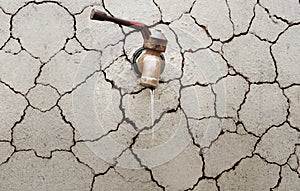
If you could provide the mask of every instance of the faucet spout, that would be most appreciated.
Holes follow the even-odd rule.
[[[137,61],[137,66],[141,72],[141,85],[145,87],[156,88],[158,85],[159,81],[159,77],[162,71],[163,67],[163,61],[161,57],[159,52],[148,49],[146,49],[145,52],[140,55],[140,57]]]

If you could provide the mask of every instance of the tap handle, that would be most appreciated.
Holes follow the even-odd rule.
[[[113,17],[108,15],[104,12],[98,10],[92,9],[90,16],[90,19],[94,20],[107,21],[114,22],[114,23],[130,27],[140,30],[145,29],[143,28],[148,27],[145,24],[137,22],[125,20]]]

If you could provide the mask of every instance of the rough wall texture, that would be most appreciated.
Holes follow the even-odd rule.
[[[170,191],[184,190],[207,191],[299,191],[300,184],[300,2],[296,0],[279,1],[263,0],[105,0],[60,0],[54,1],[0,0],[0,191],[28,190],[117,191],[165,190]],[[139,32],[112,23],[91,21],[88,16],[93,7],[117,17],[143,22],[155,29],[162,30],[169,42],[165,56],[167,64],[159,86],[154,92],[153,106],[151,106],[151,91],[139,85],[139,79],[129,63],[132,55],[142,44],[142,38]]]

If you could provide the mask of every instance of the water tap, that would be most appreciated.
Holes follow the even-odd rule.
[[[138,49],[133,55],[132,62],[133,67],[135,71],[140,77],[140,82],[142,86],[146,87],[155,88],[158,86],[160,75],[163,71],[165,66],[165,60],[163,54],[165,52],[167,44],[167,39],[161,31],[157,30],[150,31],[149,27],[142,23],[120,19],[118,18],[112,17],[101,11],[93,9],[91,12],[90,19],[95,20],[104,21],[108,21],[116,23],[122,25],[137,29],[137,30],[141,31],[144,41],[142,48]]]

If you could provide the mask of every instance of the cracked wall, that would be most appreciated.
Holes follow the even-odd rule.
[[[160,0],[111,0],[75,0],[34,0],[1,0],[0,7],[0,190],[76,190],[80,191],[125,190],[142,190],[249,191],[263,190],[298,191],[300,186],[300,48],[300,2],[296,0],[283,1],[256,0],[219,0],[215,1],[201,0],[166,1]],[[165,55],[167,63],[158,88],[154,92],[154,111],[152,116],[149,90],[139,85],[139,79],[131,67],[130,60],[133,54],[142,44],[143,40],[139,32],[112,23],[90,21],[89,16],[92,7],[101,10],[113,16],[143,22],[152,28],[162,30],[169,42]]]

